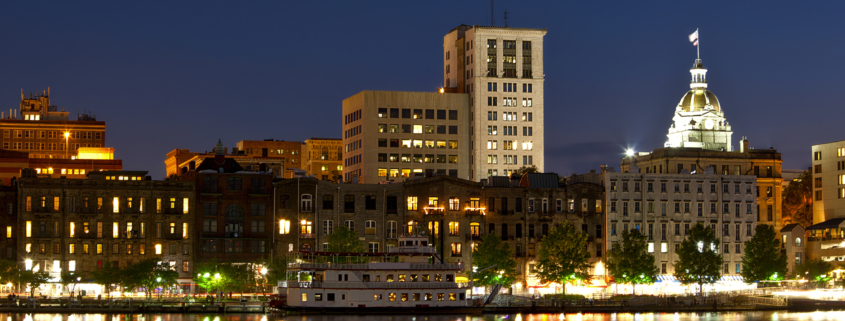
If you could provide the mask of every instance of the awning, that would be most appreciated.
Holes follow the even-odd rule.
[[[658,275],[657,278],[657,282],[678,282],[674,276],[672,275]]]

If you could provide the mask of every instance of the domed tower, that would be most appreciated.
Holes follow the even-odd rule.
[[[689,91],[684,95],[676,107],[673,122],[668,132],[665,147],[678,147],[701,148],[711,150],[731,151],[731,140],[732,132],[730,126],[724,117],[724,113],[716,96],[707,89],[706,71],[700,59],[696,59],[693,67],[690,71],[692,78]]]

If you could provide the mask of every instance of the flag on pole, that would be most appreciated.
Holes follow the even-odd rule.
[[[695,31],[695,32],[689,35],[689,39],[691,43],[692,42],[694,46],[697,46],[698,44],[698,30]]]

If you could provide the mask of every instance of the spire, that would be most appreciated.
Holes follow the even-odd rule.
[[[690,71],[692,79],[691,78],[690,89],[703,88],[707,88],[706,74],[707,70],[703,65],[700,59],[696,59],[693,67]]]

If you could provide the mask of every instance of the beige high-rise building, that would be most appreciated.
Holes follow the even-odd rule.
[[[506,176],[524,165],[536,165],[540,172],[544,170],[544,96],[543,39],[546,29],[535,29],[460,25],[444,36],[444,80],[445,92],[469,93],[470,103],[470,153],[473,158],[469,178],[476,181],[491,176]]]
[[[373,184],[389,180],[400,181],[410,177],[423,175],[430,177],[438,173],[468,180],[470,168],[469,139],[470,135],[468,99],[466,94],[380,91],[363,91],[344,100],[342,104],[343,116],[343,180],[361,183]]]
[[[813,223],[818,224],[832,219],[841,218],[845,218],[845,141],[836,141],[836,142],[814,145],[812,147],[813,158],[812,162],[813,184]]]

